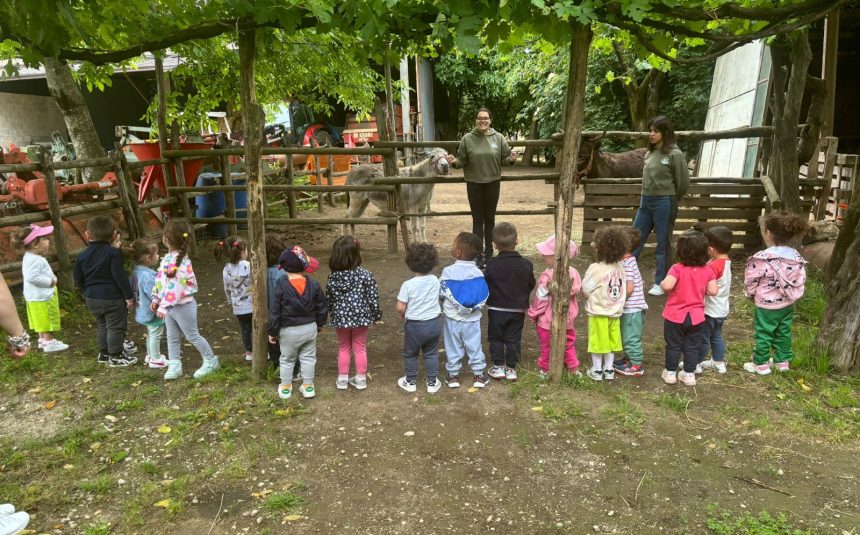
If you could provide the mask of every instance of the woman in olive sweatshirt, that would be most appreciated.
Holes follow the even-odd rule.
[[[495,224],[495,216],[500,193],[501,165],[513,165],[516,159],[503,135],[490,127],[492,118],[490,111],[486,108],[479,108],[476,117],[476,128],[461,138],[456,158],[449,157],[449,162],[456,168],[463,168],[467,187],[467,194],[472,216],[472,232],[482,239],[484,253],[478,257],[478,264],[481,268],[492,255],[492,231]]]
[[[641,231],[641,242],[633,253],[637,260],[652,230],[655,232],[657,240],[655,255],[656,262],[655,281],[648,293],[655,296],[664,295],[660,285],[666,274],[666,265],[672,258],[672,248],[671,239],[678,208],[677,202],[687,191],[689,184],[689,172],[685,155],[675,144],[675,133],[671,122],[666,116],[658,116],[650,120],[649,151],[646,156],[643,172],[641,201],[632,225]]]

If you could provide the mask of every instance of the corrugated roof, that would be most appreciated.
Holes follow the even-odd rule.
[[[8,62],[4,62],[0,63],[0,82],[13,82],[19,80],[26,80],[41,79],[45,78],[45,72],[42,67],[34,68],[25,66],[21,60],[12,60],[18,67],[18,74],[10,77],[5,74],[5,68]],[[114,70],[115,74],[126,72],[151,72],[155,70],[155,65],[154,56],[150,53],[146,53],[136,60],[134,66],[119,67]],[[180,56],[173,54],[169,54],[165,56],[163,63],[165,71],[170,71],[177,67],[183,60]],[[72,64],[73,69],[77,69],[77,64]]]

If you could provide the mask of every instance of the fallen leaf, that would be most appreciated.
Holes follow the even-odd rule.
[[[271,489],[265,489],[265,490],[255,493],[251,493],[252,496],[258,498],[262,498],[273,492]]]
[[[91,444],[90,449],[91,451],[96,452],[101,448],[101,444],[100,442],[96,442]]]
[[[141,385],[142,381],[136,381],[138,382],[131,383],[130,387],[131,386],[134,387],[139,387]]]
[[[531,408],[532,411],[537,412],[542,412],[543,408],[542,406],[535,406]]]
[[[808,392],[812,390],[812,388],[806,384],[803,378],[799,378],[801,379],[797,379],[797,381],[800,386],[804,391]]]
[[[474,393],[478,391],[479,389],[475,387],[471,387],[466,391],[469,393]]]
[[[786,394],[782,393],[779,393],[776,395],[778,399],[783,400],[786,398]]]
[[[44,408],[48,410],[49,410],[53,409],[56,404],[56,400],[51,400],[44,404]]]
[[[408,431],[404,433],[404,436],[410,437],[415,435],[415,432],[413,431]]]
[[[41,392],[42,388],[40,387],[36,387],[31,389],[30,390],[29,388],[28,393],[33,394],[37,394],[35,393]]]
[[[70,469],[71,469],[75,466],[72,464],[64,464],[62,468],[67,470]]]
[[[165,425],[162,425],[157,428],[157,432],[163,434],[167,434],[171,432],[172,430],[173,429],[169,426]]]
[[[288,522],[290,522],[300,520],[303,518],[301,515],[295,514],[291,514],[286,516],[285,516],[284,520]]]
[[[118,419],[116,416],[110,415],[106,415],[104,418],[109,421],[109,422],[114,423],[118,421]]]
[[[165,479],[160,482],[160,484],[163,486],[167,486],[171,485],[174,481],[173,479]]]
[[[91,378],[87,377],[83,377],[82,380],[83,383],[89,383],[91,382]]]
[[[163,499],[153,504],[153,506],[157,507],[168,508],[171,504],[171,503],[170,499]]]

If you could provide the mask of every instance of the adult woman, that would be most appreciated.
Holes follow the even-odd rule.
[[[491,128],[492,116],[488,109],[481,107],[476,114],[476,127],[461,138],[456,158],[449,157],[449,162],[456,168],[463,168],[467,187],[467,194],[472,216],[472,232],[482,240],[484,252],[479,258],[479,266],[492,256],[492,230],[495,224],[495,217],[500,191],[501,165],[511,165],[517,160],[503,135]]]
[[[677,215],[677,202],[687,191],[689,184],[689,173],[685,156],[675,144],[675,133],[671,122],[666,116],[659,116],[650,120],[649,151],[646,156],[643,172],[641,201],[632,225],[641,231],[641,242],[632,254],[637,258],[653,229],[657,237],[655,283],[647,293],[657,296],[664,294],[660,284],[666,274],[666,263],[672,259],[671,239],[675,220]]]
[[[8,334],[8,350],[11,357],[16,359],[22,357],[29,351],[29,334],[24,328],[18,314],[14,299],[8,286],[1,273],[0,275],[0,327]]]

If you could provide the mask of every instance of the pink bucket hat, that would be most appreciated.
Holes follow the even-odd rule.
[[[555,254],[556,240],[554,235],[548,238],[544,241],[536,244],[536,249],[541,255],[548,256],[554,256]],[[572,239],[569,243],[569,257],[572,258],[578,254],[578,246]]]
[[[54,227],[50,225],[42,227],[35,224],[30,224],[30,232],[27,236],[23,241],[23,245],[28,245],[32,242],[41,237],[48,236],[54,232]]]

